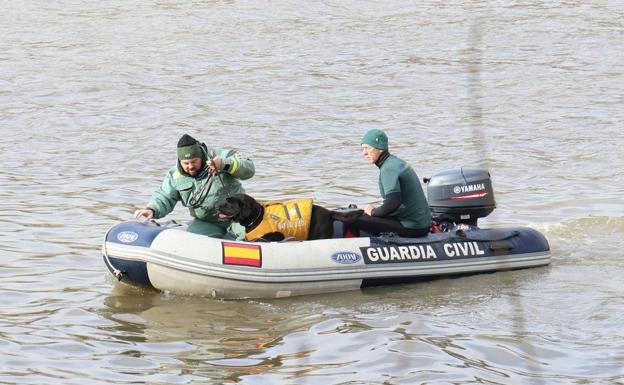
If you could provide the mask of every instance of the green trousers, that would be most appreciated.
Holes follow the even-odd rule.
[[[193,219],[188,226],[187,231],[193,233],[204,235],[212,237],[221,238],[226,233],[229,222],[219,222],[217,223],[205,221],[198,219]]]
[[[195,218],[189,223],[187,230],[188,232],[219,238],[223,238],[226,233],[228,234],[228,238],[238,240],[244,240],[245,236],[245,229],[242,225],[228,221],[222,222],[209,222]]]

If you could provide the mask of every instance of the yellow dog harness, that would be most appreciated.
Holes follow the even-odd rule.
[[[285,238],[293,238],[296,240],[306,240],[308,236],[313,202],[313,198],[299,198],[280,202],[268,202],[263,204],[264,209],[264,213],[262,221],[256,228],[246,234],[245,239],[249,241],[259,238],[268,233],[277,232],[282,233]]]

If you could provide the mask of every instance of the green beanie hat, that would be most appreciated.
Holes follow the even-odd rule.
[[[202,158],[202,152],[200,143],[195,139],[189,135],[184,134],[178,142],[177,147],[177,151],[178,159],[181,160],[196,158]]]
[[[386,134],[382,130],[378,129],[372,129],[366,132],[361,141],[361,144],[366,144],[372,147],[383,150],[388,150],[388,138]]]

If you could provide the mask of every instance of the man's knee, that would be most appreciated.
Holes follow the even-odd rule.
[[[188,225],[187,231],[192,233],[204,235],[217,238],[222,238],[226,231],[225,229],[213,223],[196,219],[195,219]]]

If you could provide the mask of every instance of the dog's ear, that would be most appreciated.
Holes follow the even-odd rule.
[[[250,197],[245,195],[243,199],[239,200],[239,202],[238,202],[242,218],[249,218],[253,216],[254,212],[253,198]]]

